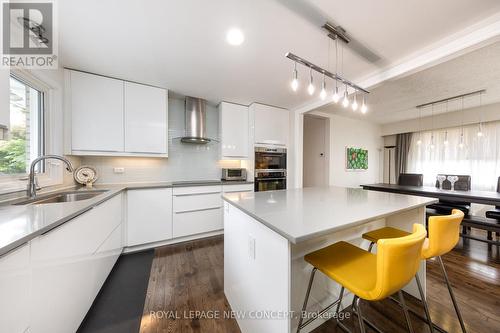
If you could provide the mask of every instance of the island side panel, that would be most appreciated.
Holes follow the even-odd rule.
[[[426,207],[420,207],[415,209],[410,210],[397,214],[392,215],[386,218],[386,225],[392,227],[407,231],[412,232],[413,228],[413,224],[417,223],[425,226],[426,216]],[[420,300],[420,295],[418,289],[415,279],[412,280],[403,290],[410,294]],[[426,293],[426,265],[423,259],[420,264],[420,268],[418,273],[425,295]]]
[[[235,315],[242,333],[265,332],[273,333],[290,332],[290,322],[287,314],[290,308],[290,246],[288,240],[273,231],[227,202],[224,202],[224,291],[227,299]],[[261,316],[276,316],[276,318],[258,318]]]

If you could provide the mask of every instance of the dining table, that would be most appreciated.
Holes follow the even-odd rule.
[[[437,198],[441,200],[468,203],[472,203],[496,206],[500,206],[500,192],[492,191],[482,191],[472,190],[466,191],[441,189],[437,187],[429,186],[414,186],[380,183],[372,184],[361,185],[362,188],[366,190],[378,191],[392,193],[414,195],[433,198]]]

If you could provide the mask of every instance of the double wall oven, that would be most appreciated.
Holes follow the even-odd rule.
[[[287,174],[286,167],[287,169],[286,160],[286,148],[276,147],[255,147],[255,192],[286,189],[286,178]]]

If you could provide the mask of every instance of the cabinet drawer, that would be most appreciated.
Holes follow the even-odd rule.
[[[178,212],[174,213],[173,222],[173,234],[174,238],[223,229],[222,208],[213,208],[190,212]]]
[[[221,193],[220,192],[216,193],[208,193],[192,195],[180,196],[174,196],[173,202],[173,206],[174,212],[185,212],[190,211],[203,210],[209,208],[216,208],[222,206],[222,202]]]
[[[81,255],[86,255],[93,254],[112,232],[122,221],[121,195],[117,195],[87,212],[36,238],[32,242],[32,261],[51,259],[75,257]]]
[[[220,193],[222,189],[221,185],[209,185],[211,186],[207,186],[185,187],[174,187],[173,190],[173,195],[176,196],[184,196],[200,194],[213,193]]]
[[[223,191],[224,193],[241,192],[253,192],[254,190],[254,184],[240,184],[236,185],[223,185]]]

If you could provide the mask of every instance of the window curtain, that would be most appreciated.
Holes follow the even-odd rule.
[[[412,133],[403,133],[401,134],[397,134],[396,138],[395,157],[395,177],[397,183],[401,173],[407,173],[408,160],[408,156],[410,149],[412,136]]]
[[[478,136],[478,125],[464,126],[464,146],[460,148],[461,127],[416,133],[412,136],[408,158],[408,172],[424,174],[424,186],[434,186],[438,173],[471,175],[472,189],[479,190],[496,191],[496,186],[500,172],[500,122],[484,123],[482,129],[483,136]],[[434,134],[434,148],[431,144],[431,139]],[[421,139],[421,144],[416,143]]]

